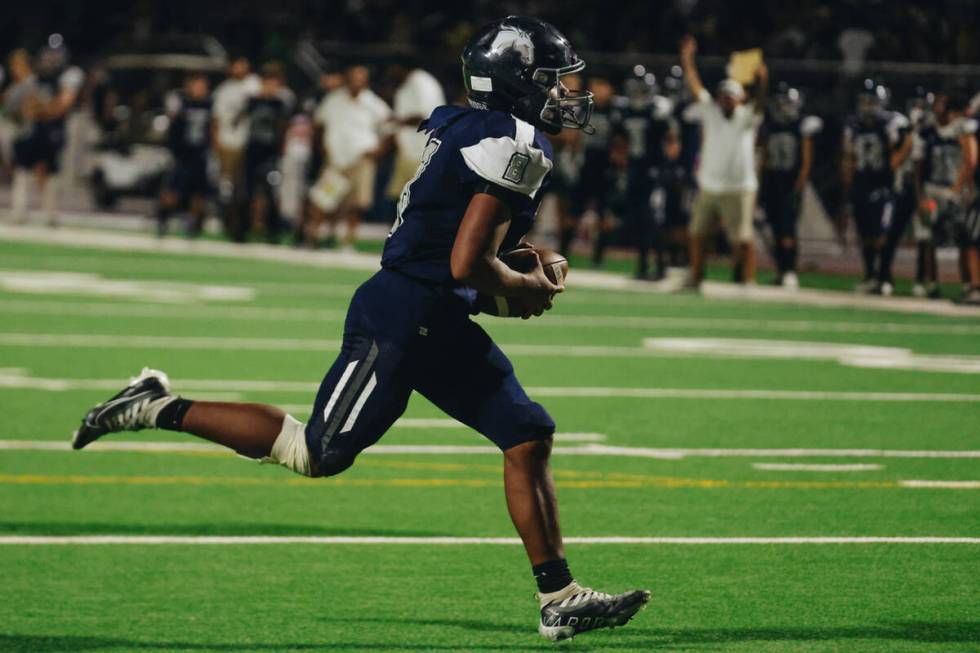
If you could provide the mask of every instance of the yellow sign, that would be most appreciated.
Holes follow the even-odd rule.
[[[763,62],[763,53],[761,48],[754,48],[752,49],[733,52],[730,57],[728,68],[729,77],[737,81],[743,85],[749,85],[754,83],[757,70]]]

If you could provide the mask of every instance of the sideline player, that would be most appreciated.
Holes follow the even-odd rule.
[[[212,103],[209,92],[209,80],[203,73],[195,73],[186,78],[183,93],[170,95],[167,99],[167,112],[171,121],[168,133],[169,146],[174,163],[160,196],[157,213],[158,236],[165,236],[170,214],[182,205],[187,204],[193,219],[189,232],[191,236],[200,235],[205,217],[207,196],[210,190],[207,171],[209,154],[212,142]]]
[[[541,191],[552,168],[551,147],[540,130],[556,135],[563,128],[583,129],[589,122],[591,94],[568,92],[561,79],[585,67],[561,33],[538,19],[510,16],[479,30],[463,52],[463,75],[470,107],[441,106],[422,124],[429,136],[418,170],[402,191],[394,224],[382,257],[382,269],[355,291],[347,316],[341,353],[323,380],[307,425],[268,405],[197,401],[171,396],[165,374],[147,369],[118,395],[89,411],[75,435],[72,446],[79,449],[109,432],[156,427],[185,432],[222,444],[245,456],[276,462],[307,476],[334,476],[351,466],[359,452],[375,443],[403,412],[413,389],[496,444],[503,451],[505,492],[510,516],[524,543],[539,588],[540,612],[539,633],[550,640],[566,639],[584,631],[625,624],[651,596],[644,589],[613,596],[580,586],[573,579],[566,561],[549,461],[555,424],[545,410],[526,396],[508,359],[480,326],[469,319],[476,292],[521,299],[529,314],[541,315],[563,288],[548,281],[540,262],[525,275],[506,266],[496,255],[519,245],[532,226]]]
[[[813,157],[813,136],[822,129],[822,120],[815,116],[801,116],[802,100],[799,91],[782,82],[774,97],[760,132],[763,159],[760,189],[760,203],[763,207],[773,235],[773,254],[777,268],[776,283],[790,289],[798,289],[799,283],[796,271],[798,249],[797,226],[801,209],[802,196],[809,178]]]
[[[977,158],[976,121],[965,116],[969,100],[964,93],[938,93],[933,106],[934,120],[916,133],[912,156],[916,163],[916,188],[920,201],[919,218],[932,236],[926,260],[926,289],[928,297],[939,298],[938,269],[935,248],[951,235],[959,247],[962,263],[966,270],[968,286],[960,300],[969,303],[980,303],[980,261],[977,257],[977,243],[980,238],[975,211],[966,211],[973,198],[973,176]]]
[[[25,66],[23,79],[30,91],[20,106],[24,130],[14,145],[15,170],[12,187],[12,212],[18,222],[27,220],[30,175],[34,174],[41,196],[41,207],[48,223],[54,227],[58,221],[58,204],[62,153],[67,139],[67,117],[77,100],[85,75],[78,67],[68,65],[68,54],[63,42],[52,36],[48,44],[40,52],[32,80],[29,62],[25,59],[20,63]]]
[[[856,114],[848,119],[844,130],[843,145],[842,180],[845,195],[849,201],[849,211],[853,216],[861,243],[864,278],[854,289],[860,293],[873,293],[878,286],[879,258],[884,241],[884,232],[892,222],[894,170],[901,161],[895,155],[899,152],[902,136],[909,123],[903,115],[885,110],[891,93],[885,86],[867,78],[858,96]]]

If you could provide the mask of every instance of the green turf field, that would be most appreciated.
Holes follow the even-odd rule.
[[[333,479],[310,480],[207,448],[175,448],[191,439],[156,430],[105,439],[118,447],[72,452],[63,448],[82,413],[146,365],[167,370],[177,391],[188,396],[277,403],[304,420],[319,380],[333,358],[349,296],[369,272],[237,259],[0,242],[0,401],[6,416],[0,453],[0,651],[535,651],[555,648],[537,636],[533,580],[504,508],[499,458],[481,437],[451,422],[420,398],[414,398],[403,420],[350,470]],[[557,646],[570,651],[869,652],[980,651],[980,319],[575,288],[574,271],[555,311],[535,321],[480,319],[512,358],[521,380],[559,423],[554,466],[567,538],[607,538],[568,545],[570,565],[579,579],[609,592],[649,586],[653,601],[627,628],[587,634]],[[74,536],[120,536],[80,544]]]

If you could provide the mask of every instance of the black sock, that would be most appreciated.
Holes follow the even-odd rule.
[[[538,587],[539,592],[543,594],[557,591],[567,586],[573,579],[570,573],[567,562],[564,558],[548,561],[532,567],[532,571],[535,577]]]
[[[873,279],[875,276],[876,248],[874,244],[863,245],[864,278],[867,279]]]
[[[177,397],[176,399],[165,406],[161,409],[156,419],[156,427],[162,429],[174,431],[182,431],[182,423],[185,415],[193,403],[192,400]]]
[[[917,241],[916,246],[917,251],[916,264],[916,272],[915,281],[921,284],[925,282],[926,278],[926,270],[927,264],[926,260],[928,253],[928,243],[925,241]]]
[[[786,249],[786,260],[785,262],[787,270],[794,272],[796,271],[798,255],[798,247],[794,244]]]

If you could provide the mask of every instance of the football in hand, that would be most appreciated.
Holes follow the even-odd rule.
[[[534,247],[511,250],[500,255],[500,259],[512,269],[518,272],[525,273],[530,272],[535,264],[535,258],[528,253],[532,249],[537,253],[545,273],[549,280],[558,285],[563,285],[568,273],[569,268],[567,259],[560,254],[551,249]],[[494,296],[478,293],[476,304],[478,312],[501,317],[521,317],[527,312],[518,298]]]

